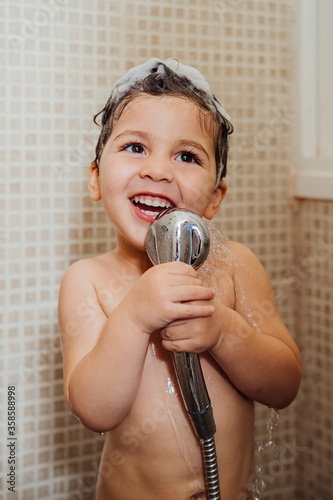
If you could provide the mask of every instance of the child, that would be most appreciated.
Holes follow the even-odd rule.
[[[59,321],[63,348],[65,396],[70,409],[88,428],[106,435],[97,484],[96,500],[185,500],[206,498],[201,450],[181,400],[171,360],[171,351],[199,352],[217,427],[216,438],[222,500],[249,499],[246,485],[253,472],[254,425],[253,400],[277,408],[287,407],[296,396],[301,376],[301,362],[297,348],[278,314],[268,277],[253,253],[239,243],[223,242],[227,258],[216,258],[215,281],[208,285],[200,279],[199,273],[185,263],[173,262],[153,267],[145,251],[145,239],[149,225],[159,213],[169,207],[186,208],[210,220],[217,212],[226,193],[225,183],[228,136],[233,131],[228,115],[211,92],[208,84],[197,70],[172,60],[153,59],[132,70],[115,84],[110,98],[102,112],[102,129],[89,175],[89,191],[92,201],[102,200],[106,212],[116,231],[117,247],[105,255],[80,261],[71,266],[62,280],[59,302]]]

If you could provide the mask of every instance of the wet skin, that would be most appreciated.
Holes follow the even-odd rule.
[[[201,452],[199,443],[183,406],[172,363],[171,354],[162,347],[159,335],[156,331],[152,336],[148,348],[140,386],[136,397],[128,415],[117,427],[107,433],[99,472],[96,500],[127,500],[133,497],[133,492],[137,492],[134,497],[150,500],[174,498],[178,500],[206,498]],[[245,486],[253,471],[253,405],[251,401],[235,389],[211,355],[207,352],[200,355],[203,371],[212,403],[217,427],[217,432],[215,436],[223,497],[227,500],[235,500],[238,494],[245,491]],[[110,269],[117,268],[116,256],[108,255],[94,261],[95,290],[105,290],[116,278]],[[227,264],[224,269],[220,269],[218,279],[214,282],[215,287],[223,285],[223,291],[220,298],[229,307],[233,307],[235,294],[233,282],[234,265]],[[101,293],[99,300],[108,316],[117,302],[105,304],[105,294]],[[120,301],[127,292],[127,287],[114,301]],[[128,269],[127,276],[131,276],[132,270]],[[110,261],[114,261],[114,266],[110,266]]]
[[[199,109],[192,103],[183,99],[147,96],[130,102],[116,124],[102,154],[99,170],[93,164],[90,169],[89,190],[92,201],[102,200],[106,214],[115,227],[118,246],[107,254],[75,263],[64,275],[59,295],[59,323],[63,347],[65,397],[72,412],[90,429],[106,434],[96,493],[96,500],[168,499],[183,500],[203,497],[204,481],[201,451],[178,392],[171,360],[171,351],[199,352],[217,426],[216,443],[223,500],[244,500],[245,487],[253,470],[253,400],[278,408],[286,407],[296,396],[301,374],[299,353],[277,311],[271,286],[264,270],[254,255],[242,245],[232,242],[225,243],[229,257],[215,261],[211,276],[202,276],[184,263],[177,262],[152,267],[145,251],[145,236],[156,211],[168,205],[189,209],[210,220],[218,210],[227,189],[222,182],[216,189],[216,171],[213,127],[205,127]]]

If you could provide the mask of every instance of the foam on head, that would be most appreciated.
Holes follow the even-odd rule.
[[[222,105],[213,94],[208,83],[198,70],[190,66],[182,64],[174,58],[163,61],[157,58],[152,58],[146,62],[129,70],[124,76],[116,81],[112,89],[111,95],[103,110],[94,117],[95,124],[97,116],[102,115],[101,125],[102,129],[96,148],[95,164],[98,165],[103,149],[111,133],[114,124],[129,101],[126,97],[141,92],[156,95],[168,94],[164,91],[170,82],[170,96],[175,90],[175,95],[179,94],[189,98],[208,111],[219,125],[219,130],[216,148],[216,167],[217,171],[216,188],[221,180],[226,175],[227,155],[229,142],[227,137],[232,133],[233,128],[230,122],[230,117]],[[176,79],[172,76],[178,77],[178,81],[175,86]],[[150,75],[154,79],[147,79]]]
[[[175,59],[167,59],[165,62],[157,58],[152,58],[144,63],[129,70],[126,75],[116,81],[113,87],[113,97],[116,101],[126,94],[138,83],[154,72],[158,74],[164,74],[165,70],[163,64],[169,68],[181,77],[185,77],[192,82],[193,85],[206,93],[212,107],[216,109],[224,118],[230,121],[230,117],[220,102],[215,97],[211,91],[210,86],[201,73],[195,68],[181,63]]]

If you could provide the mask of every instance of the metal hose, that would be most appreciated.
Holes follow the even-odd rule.
[[[206,490],[207,499],[216,500],[221,500],[220,491],[217,459],[214,436],[210,437],[212,438],[206,439],[201,439],[200,442],[201,447],[204,467]]]
[[[214,435],[216,431],[216,427],[213,415],[213,411],[203,375],[199,355],[195,353],[173,353],[173,360],[176,374],[185,407],[201,445],[202,454],[204,469],[207,500],[220,500],[220,493],[218,469]]]

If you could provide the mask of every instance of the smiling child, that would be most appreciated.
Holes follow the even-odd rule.
[[[217,213],[226,193],[225,177],[229,134],[233,131],[229,117],[199,72],[174,60],[153,59],[132,70],[115,84],[110,98],[102,112],[102,128],[96,151],[96,157],[89,170],[89,191],[92,201],[102,201],[106,214],[116,229],[117,247],[104,255],[78,261],[68,269],[62,281],[59,300],[59,321],[63,349],[65,397],[70,409],[88,429],[106,434],[96,491],[96,500],[185,500],[206,498],[201,450],[181,400],[172,363],[171,351],[200,353],[201,364],[214,410],[217,432],[215,436],[223,500],[241,500],[252,498],[246,487],[253,471],[254,427],[254,400],[275,408],[287,407],[296,396],[301,376],[301,363],[298,350],[278,313],[269,279],[255,255],[241,244],[229,241],[224,243],[230,257],[227,262],[221,257],[215,275],[214,288],[186,263],[176,262],[152,266],[145,249],[147,230],[157,214],[169,207],[186,208],[209,220]]]

